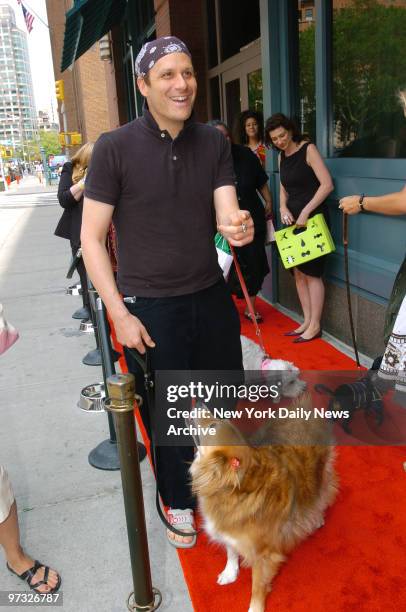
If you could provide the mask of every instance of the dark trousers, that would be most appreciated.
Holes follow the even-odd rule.
[[[242,361],[239,316],[225,283],[222,279],[212,287],[192,294],[166,298],[138,298],[134,304],[125,303],[129,311],[142,321],[156,345],[149,353],[151,371],[162,370],[242,370]],[[188,471],[194,455],[194,448],[189,446],[156,446],[155,451],[158,488],[164,504],[174,508],[182,509],[195,507],[195,501],[191,494]],[[141,414],[144,424],[151,440],[151,425],[149,408],[145,393],[142,368],[125,348],[125,355],[129,371],[136,376],[136,391],[144,398]],[[159,419],[159,411],[166,411],[168,406],[156,406],[155,414]]]
[[[84,262],[82,257],[81,257],[76,267],[80,278],[82,293],[82,298],[83,306],[89,308],[89,301],[88,286],[87,275]],[[72,255],[75,256],[80,246],[75,244],[71,242]]]

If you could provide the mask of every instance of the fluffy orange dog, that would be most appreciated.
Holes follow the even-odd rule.
[[[324,524],[324,511],[334,500],[337,490],[336,480],[333,467],[333,448],[327,443],[329,434],[328,427],[314,419],[305,424],[300,420],[274,423],[266,433],[268,446],[252,447],[230,422],[216,419],[197,419],[194,423],[215,428],[216,435],[197,440],[198,451],[191,468],[193,490],[198,497],[205,529],[211,539],[226,546],[228,562],[216,581],[223,586],[236,580],[239,569],[239,556],[244,564],[252,567],[252,593],[249,612],[263,612],[272,580],[286,556],[297,544]],[[311,400],[308,394],[296,400],[292,407],[309,407]],[[287,440],[289,444],[280,445],[281,440]]]

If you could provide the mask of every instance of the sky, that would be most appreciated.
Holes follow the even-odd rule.
[[[27,33],[27,37],[30,59],[35,101],[37,112],[40,110],[47,110],[52,118],[52,106],[55,119],[57,123],[56,104],[53,67],[51,49],[48,28],[34,14],[33,30],[28,34],[21,7],[16,0],[0,0],[0,4],[9,4],[14,10],[16,17],[17,27]],[[22,0],[28,10],[33,14],[33,10],[47,24],[46,4],[44,0]]]

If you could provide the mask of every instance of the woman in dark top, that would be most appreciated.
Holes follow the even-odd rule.
[[[316,147],[306,137],[299,133],[293,121],[278,112],[267,120],[265,131],[266,143],[279,150],[280,186],[280,208],[281,222],[286,225],[294,223],[298,226],[305,226],[309,217],[321,212],[327,215],[325,200],[333,190],[332,179]],[[321,319],[325,292],[322,277],[324,268],[325,256],[293,268],[298,295],[303,310],[304,322],[286,335],[296,336],[294,343],[307,342],[321,336]]]
[[[258,158],[248,147],[231,143],[232,154],[234,170],[236,177],[236,187],[240,208],[249,211],[254,222],[255,232],[253,241],[248,245],[241,247],[235,247],[235,249],[257,321],[262,321],[262,317],[255,311],[255,302],[257,294],[261,288],[265,277],[269,273],[269,268],[265,249],[266,227],[266,215],[272,214],[272,202],[268,184],[268,177],[262,167]],[[230,289],[240,298],[244,297],[235,271],[234,266],[230,274],[229,283]],[[214,120],[208,123],[220,130],[224,135],[231,142],[231,136],[228,128],[222,121]],[[247,307],[244,314],[251,321],[251,316]],[[258,190],[265,201],[265,208],[258,194]]]
[[[238,121],[237,129],[235,135],[235,139],[237,143],[249,147],[253,153],[257,155],[261,163],[262,167],[265,167],[266,157],[266,149],[263,141],[264,129],[264,123],[262,114],[256,111],[246,110],[240,114]]]
[[[64,211],[54,233],[57,236],[65,238],[70,240],[71,248],[74,257],[80,247],[80,235],[82,219],[84,186],[84,179],[90,160],[94,144],[89,142],[82,146],[77,153],[73,156],[71,161],[65,163],[62,169],[58,189],[58,200]],[[82,292],[83,308],[73,314],[74,318],[89,318],[90,314],[89,309],[89,299],[87,285],[87,278],[84,263],[82,258],[80,258],[77,267],[81,283]]]

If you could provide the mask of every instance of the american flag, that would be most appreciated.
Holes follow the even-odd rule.
[[[29,12],[21,1],[22,0],[17,0],[19,5],[20,4],[22,8],[23,14],[28,32],[29,33],[31,33],[33,26],[34,16]]]

